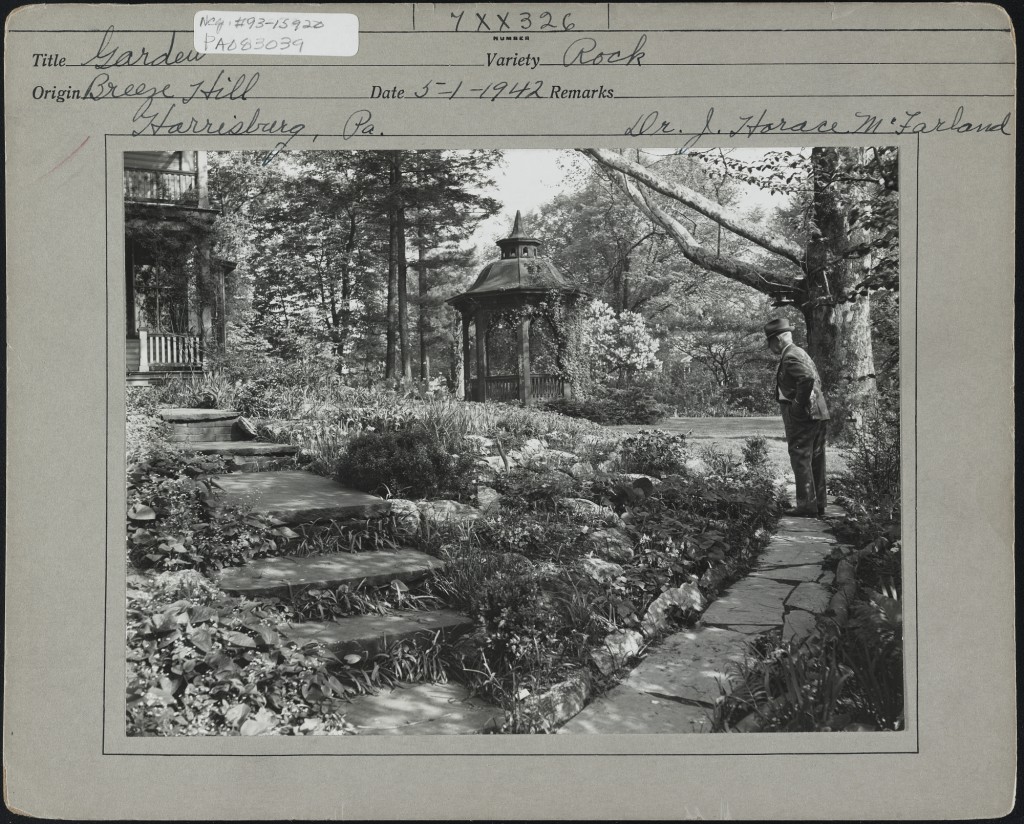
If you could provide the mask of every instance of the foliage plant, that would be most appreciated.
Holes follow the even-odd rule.
[[[127,680],[127,734],[132,735],[255,735],[269,733],[302,734],[315,731],[334,734],[344,732],[340,699],[351,690],[329,671],[324,655],[283,643],[278,629],[284,616],[271,606],[226,598],[196,572],[164,573],[147,586],[128,587],[127,622],[128,673]]]
[[[281,530],[273,526],[263,517],[238,507],[217,504],[206,476],[225,471],[222,458],[187,454],[170,450],[151,454],[148,459],[133,464],[128,470],[128,560],[137,569],[172,570],[193,569],[208,573],[229,566],[239,565],[255,557],[278,554],[285,542],[280,538]]]
[[[467,496],[477,466],[470,454],[453,455],[445,447],[437,434],[421,424],[393,431],[367,432],[352,438],[338,463],[336,475],[342,482],[367,492],[385,494],[395,497],[434,498],[450,495],[459,498]]]
[[[660,430],[642,430],[624,438],[621,442],[619,453],[619,464],[624,472],[639,473],[661,477],[683,471],[688,457],[686,439],[684,435],[671,433]]]

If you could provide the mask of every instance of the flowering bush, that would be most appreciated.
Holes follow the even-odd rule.
[[[581,354],[599,382],[603,381],[609,374],[628,375],[660,368],[661,364],[657,357],[659,343],[650,333],[642,315],[625,309],[617,316],[612,307],[600,300],[593,300],[583,309],[581,335]]]

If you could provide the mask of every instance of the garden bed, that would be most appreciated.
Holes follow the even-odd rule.
[[[747,443],[741,458],[693,446],[680,436],[660,432],[618,433],[554,414],[500,405],[417,402],[415,416],[376,410],[375,423],[343,424],[318,421],[277,422],[276,436],[301,446],[323,474],[345,472],[367,493],[393,494],[388,517],[291,529],[238,509],[209,510],[204,472],[219,471],[214,462],[184,457],[163,443],[142,412],[134,420],[133,434],[142,438],[129,479],[129,558],[140,571],[130,602],[129,657],[132,664],[130,728],[140,734],[221,734],[261,732],[343,734],[345,697],[403,681],[455,679],[506,710],[506,732],[547,731],[563,715],[609,684],[615,672],[633,662],[652,639],[694,620],[726,583],[744,571],[769,536],[777,514],[777,495],[763,440]],[[444,567],[411,586],[396,582],[376,587],[312,587],[273,599],[231,599],[211,584],[217,570],[266,556],[385,550],[398,547],[422,551],[446,562]],[[471,618],[474,627],[457,639],[411,642],[372,657],[338,658],[321,647],[280,646],[280,626],[291,620],[320,620],[442,606]],[[159,573],[185,574],[194,594],[153,595],[169,585]],[[217,611],[210,645],[202,629],[209,609]],[[558,701],[568,682],[585,686]],[[359,455],[359,477],[352,478],[353,455]],[[322,433],[315,445],[304,438],[313,430]],[[178,633],[167,644],[160,632]],[[410,486],[393,489],[396,477]]]

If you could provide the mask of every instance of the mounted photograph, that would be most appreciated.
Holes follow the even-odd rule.
[[[907,730],[903,610],[900,360],[900,156],[895,146],[829,146],[753,148],[124,151],[123,156],[126,431],[126,734],[132,736],[539,734],[745,734],[767,732],[898,732]]]

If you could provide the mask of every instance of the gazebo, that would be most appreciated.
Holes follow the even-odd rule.
[[[461,315],[466,400],[521,401],[525,406],[534,401],[568,397],[572,388],[561,373],[566,353],[567,337],[555,322],[558,308],[571,309],[581,292],[568,283],[549,260],[539,255],[541,240],[524,235],[521,213],[517,211],[511,235],[497,242],[501,252],[500,258],[486,265],[468,291],[447,300]],[[470,332],[471,323],[475,334],[475,357]]]

